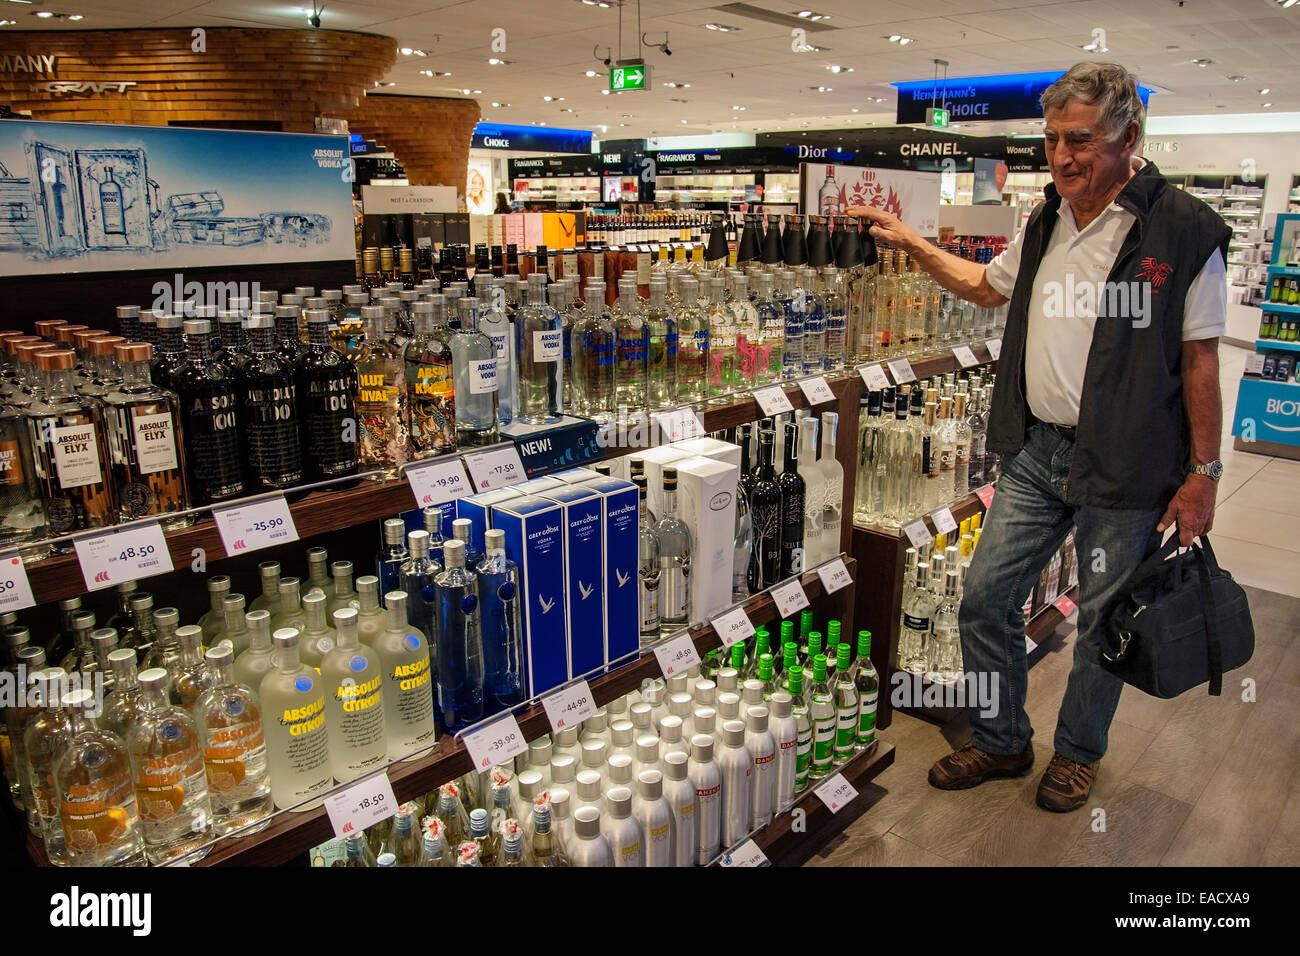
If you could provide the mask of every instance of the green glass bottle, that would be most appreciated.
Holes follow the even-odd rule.
[[[810,687],[815,682],[814,671],[814,659],[822,653],[822,633],[813,630],[807,636],[807,644],[802,650],[803,664],[805,684]]]
[[[838,677],[838,648],[840,644],[841,626],[839,621],[832,620],[827,623],[823,652],[827,658],[828,666],[828,684],[833,687]]]
[[[742,687],[744,680],[758,678],[759,661],[762,655],[770,653],[770,632],[765,628],[757,628],[755,638],[755,651],[742,674]]]
[[[757,665],[757,680],[763,684],[763,702],[768,702],[777,689],[773,675],[774,662],[772,654],[766,651],[759,655]]]
[[[850,674],[850,647],[847,642],[838,645],[836,677],[834,683],[834,696],[836,712],[836,734],[833,761],[836,766],[846,763],[855,754],[859,707],[858,692]]]
[[[791,677],[794,672],[799,672],[802,680],[802,670],[798,661],[798,646],[793,640],[785,642],[783,646],[783,655],[784,659],[780,683],[783,689],[789,693]]]
[[[856,751],[864,751],[875,747],[875,730],[879,685],[879,676],[870,657],[871,641],[871,632],[864,630],[858,634],[858,656],[851,670],[851,680],[855,686],[858,697],[858,721],[855,745]]]
[[[813,681],[808,693],[809,709],[809,718],[812,726],[813,748],[810,776],[815,779],[827,776],[833,767],[833,762],[837,715],[832,692],[826,681],[826,657],[819,653],[813,656]],[[810,636],[810,648],[814,635],[820,645],[820,636],[813,632]]]
[[[744,675],[746,671],[746,658],[744,644],[742,640],[731,646],[731,657],[730,666],[736,670],[739,675]]]
[[[812,728],[809,703],[803,692],[803,669],[796,666],[789,669],[787,691],[792,699],[792,714],[796,720],[798,731],[798,738],[796,758],[795,792],[800,792],[807,788],[811,768],[812,746]]]

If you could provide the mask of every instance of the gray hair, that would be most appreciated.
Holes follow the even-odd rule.
[[[1050,109],[1062,109],[1071,102],[1076,101],[1099,107],[1100,125],[1111,140],[1121,137],[1131,121],[1140,124],[1135,152],[1143,137],[1145,124],[1145,111],[1137,89],[1136,77],[1119,64],[1082,62],[1076,64],[1064,75],[1042,93],[1040,101],[1044,114]]]

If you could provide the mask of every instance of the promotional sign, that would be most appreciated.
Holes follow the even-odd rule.
[[[471,158],[468,164],[467,184],[465,193],[467,210],[470,214],[492,215],[495,210],[495,191],[491,160]]]
[[[932,108],[945,109],[951,121],[1035,119],[1043,115],[1038,99],[1044,91],[1066,72],[1061,70],[1033,73],[994,75],[989,76],[898,82],[893,84],[898,91],[896,121],[899,125],[927,123],[927,111]],[[1145,107],[1151,90],[1139,85],[1138,92]]]
[[[0,176],[5,195],[0,207],[0,274],[13,275],[223,266],[352,260],[355,256],[352,222],[352,170],[348,140],[340,136],[12,120],[0,124]]]
[[[1232,434],[1245,440],[1265,441],[1291,445],[1300,445],[1300,398],[1294,385],[1247,377],[1240,380]]]
[[[592,132],[585,130],[510,125],[479,122],[474,128],[471,145],[474,149],[493,149],[555,153],[591,154]]]
[[[922,236],[937,237],[940,194],[940,174],[842,165],[826,165],[818,163],[801,165],[801,193],[804,209],[822,215],[840,215],[852,206],[871,206],[893,213]]]
[[[1007,163],[997,160],[976,157],[974,163],[973,205],[1001,205],[1002,191],[1008,172]]]
[[[362,187],[362,205],[366,215],[429,213],[453,213],[458,211],[458,202],[455,188],[451,186],[373,186],[367,185]]]

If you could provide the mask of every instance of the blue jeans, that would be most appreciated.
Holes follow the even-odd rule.
[[[967,706],[975,746],[992,754],[1011,755],[1023,753],[1033,734],[1024,706],[1028,671],[1022,609],[1041,573],[1074,525],[1080,589],[1078,631],[1073,664],[1059,713],[1054,745],[1056,752],[1083,764],[1099,760],[1106,753],[1109,729],[1124,683],[1099,665],[1105,621],[1130,574],[1140,563],[1163,509],[1118,509],[1069,505],[1062,499],[1075,447],[1048,425],[1034,424],[1021,451],[1005,463],[965,581],[959,628],[966,672],[998,674],[998,699],[994,716],[981,716],[979,706]]]

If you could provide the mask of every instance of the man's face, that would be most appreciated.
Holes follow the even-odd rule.
[[[1062,197],[1071,202],[1101,200],[1113,189],[1116,183],[1124,181],[1127,176],[1129,162],[1125,135],[1110,139],[1100,123],[1100,112],[1097,106],[1074,101],[1059,109],[1049,109],[1046,114],[1044,134],[1048,164],[1055,185]]]

